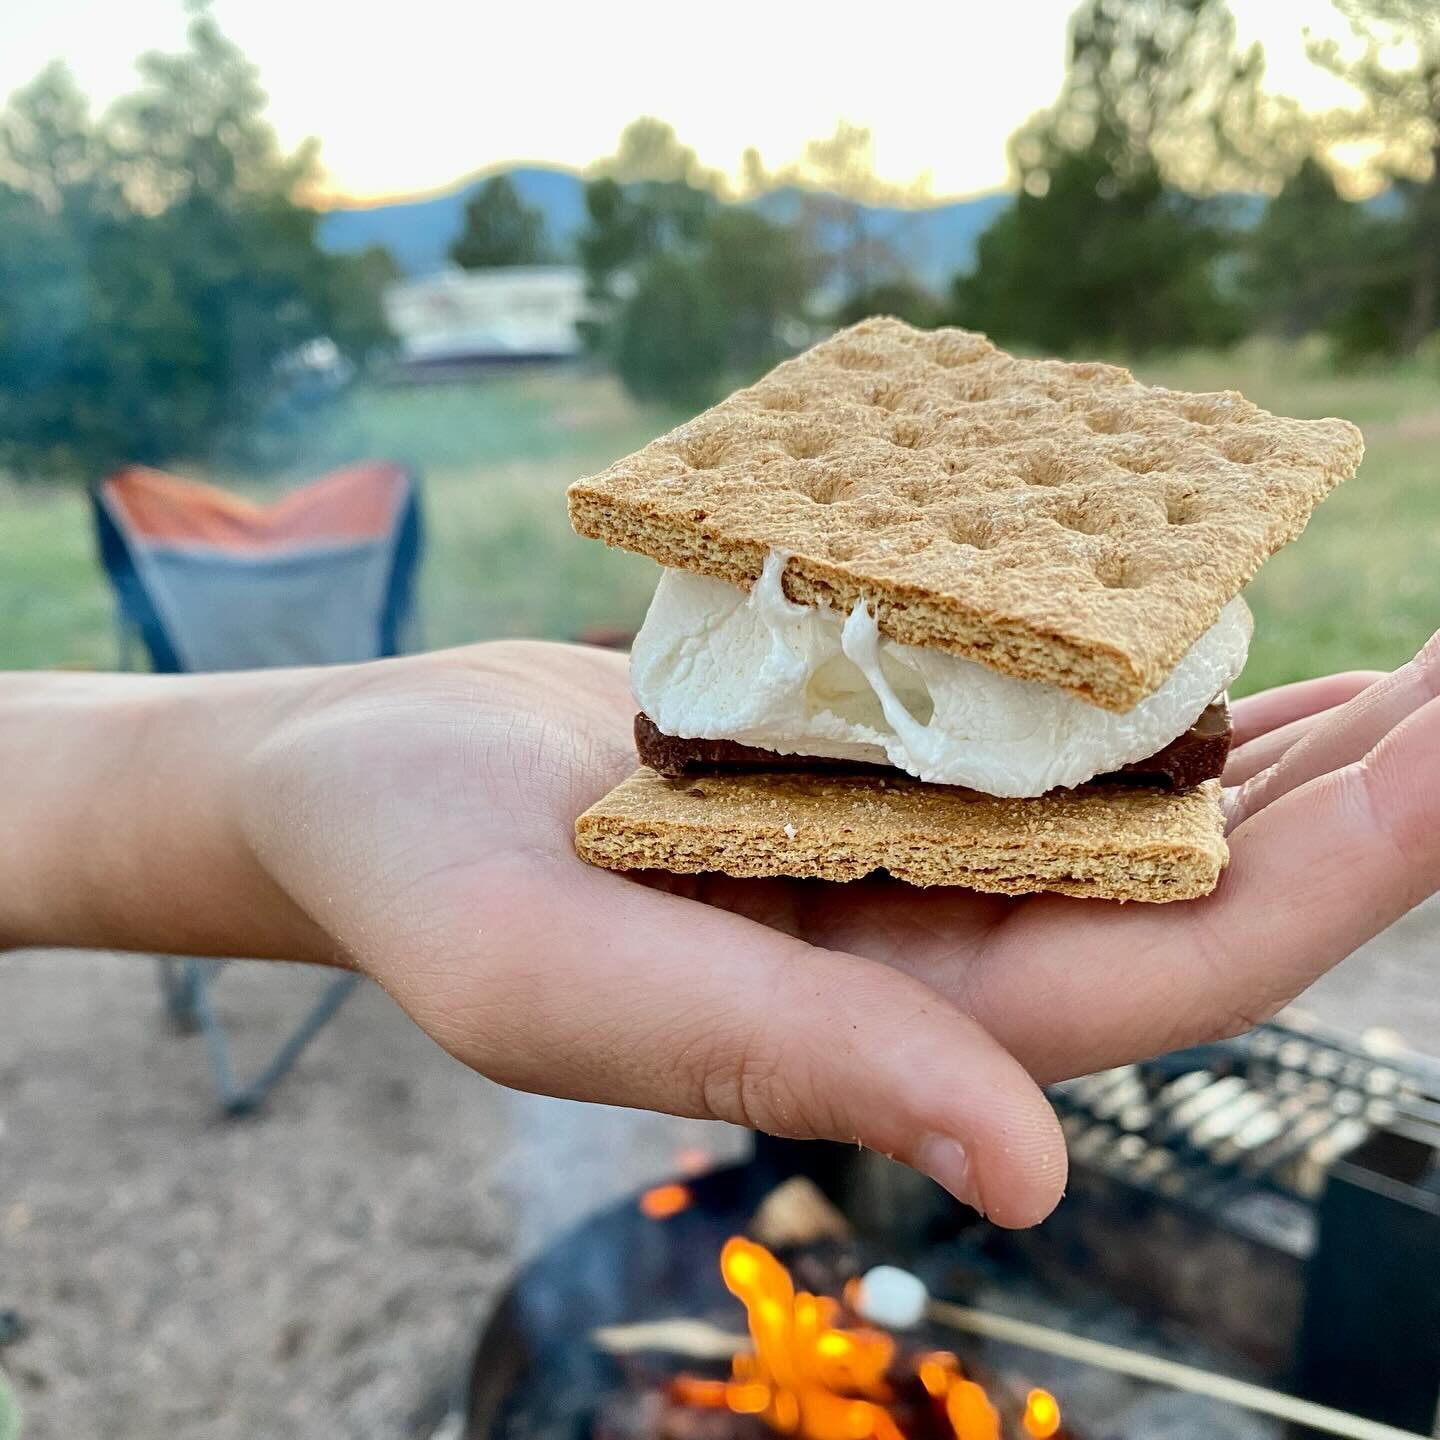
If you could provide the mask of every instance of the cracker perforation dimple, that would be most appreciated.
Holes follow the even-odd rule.
[[[995,547],[996,539],[991,523],[983,519],[970,515],[950,516],[945,524],[943,533],[953,542],[976,550],[990,550]]]
[[[1095,574],[1105,588],[1112,590],[1139,590],[1148,586],[1157,578],[1161,568],[1156,562],[1133,556],[1107,555],[1099,560],[1095,567]]]
[[[1196,425],[1213,428],[1234,423],[1254,413],[1256,408],[1236,392],[1219,392],[1179,397],[1178,411],[1187,420]]]
[[[1164,468],[1169,463],[1168,457],[1155,451],[1133,450],[1125,450],[1113,454],[1109,457],[1114,465],[1130,473],[1137,475],[1148,475]]]
[[[1198,496],[1192,493],[1184,493],[1167,496],[1165,503],[1165,517],[1168,524],[1177,526],[1192,524],[1203,518],[1203,506]]]
[[[886,362],[884,354],[876,348],[855,344],[837,346],[829,358],[834,365],[843,370],[878,370],[884,368]]]
[[[808,467],[795,474],[791,484],[793,490],[819,505],[833,505],[849,497],[851,488],[843,474],[814,467]]]
[[[721,467],[724,463],[729,446],[728,437],[716,430],[685,435],[681,440],[675,452],[684,464],[694,470],[712,470]]]
[[[912,450],[925,448],[936,441],[937,435],[935,427],[921,420],[903,417],[893,424],[890,436],[891,442],[899,448]]]
[[[869,397],[869,403],[880,409],[893,413],[902,409],[912,397],[913,391],[906,384],[881,381],[872,390]]]
[[[582,533],[748,588],[772,547],[790,552],[786,591],[796,602],[850,608],[862,594],[873,601],[881,631],[905,643],[940,648],[1021,677],[1044,681],[1121,712],[1154,690],[1269,554],[1298,534],[1314,506],[1358,465],[1363,448],[1358,430],[1341,420],[1301,421],[1271,416],[1232,391],[1193,395],[1141,385],[1119,366],[1011,358],[981,336],[958,330],[924,332],[884,318],[851,327],[569,492],[572,521]]]
[[[1236,464],[1251,465],[1263,460],[1272,450],[1272,439],[1261,430],[1242,429],[1237,432],[1224,435],[1218,440],[1216,448],[1224,458]]]
[[[1063,455],[1052,451],[1032,453],[1023,457],[1018,467],[1019,476],[1026,484],[1042,487],[1053,487],[1065,484],[1075,477],[1075,469]]]
[[[1104,404],[1088,410],[1084,413],[1084,424],[1093,434],[1108,435],[1124,433],[1133,429],[1132,418],[1127,408],[1118,405]]]
[[[1109,534],[1115,527],[1115,521],[1108,515],[1102,515],[1083,503],[1066,506],[1053,517],[1061,527],[1079,534],[1094,536]]]
[[[928,353],[934,363],[944,368],[954,369],[970,365],[1000,354],[986,337],[975,333],[956,330],[941,330],[934,333],[934,337],[929,344]]]
[[[806,397],[802,391],[783,388],[769,388],[755,391],[755,401],[760,409],[775,412],[796,412],[805,410],[807,406]]]
[[[900,499],[923,509],[930,509],[945,503],[935,499],[933,481],[925,476],[914,476],[901,479],[896,485],[895,492]]]
[[[791,430],[778,442],[785,453],[795,460],[808,460],[822,458],[832,446],[832,437],[824,427],[815,425]]]

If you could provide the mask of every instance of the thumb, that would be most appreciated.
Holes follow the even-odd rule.
[[[810,945],[739,916],[560,858],[530,859],[510,867],[488,866],[441,901],[434,896],[397,934],[405,946],[377,962],[377,976],[420,1024],[451,1052],[500,1083],[545,1093],[726,1121],[785,1136],[854,1141],[920,1168],[962,1200],[1006,1227],[1038,1223],[1061,1198],[1067,1167],[1064,1139],[1049,1103],[1025,1070],[976,1023],[926,985],[884,965]]]

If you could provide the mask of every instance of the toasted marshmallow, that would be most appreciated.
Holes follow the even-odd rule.
[[[926,781],[965,786],[996,796],[1027,797],[1078,784],[1154,754],[1190,727],[1204,709],[1243,669],[1252,630],[1250,611],[1239,597],[1225,606],[1215,624],[1193,644],[1161,687],[1124,715],[1102,710],[1053,685],[1017,679],[940,650],[903,645],[882,636],[863,600],[848,614],[795,604],[783,595],[784,554],[772,552],[751,592],[688,571],[665,570],[632,653],[631,679],[637,702],[663,732],[679,737],[735,740],[783,754],[812,755],[888,764]]]

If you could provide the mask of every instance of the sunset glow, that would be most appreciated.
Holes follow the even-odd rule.
[[[275,0],[215,0],[217,20],[259,65],[275,124],[287,144],[318,136],[330,193],[364,199],[443,188],[476,171],[513,161],[582,167],[611,150],[623,125],[644,112],[668,119],[706,164],[734,174],[745,146],[754,144],[771,167],[784,164],[843,117],[873,129],[878,173],[905,185],[926,174],[937,197],[975,193],[1006,184],[1005,139],[1018,124],[1052,99],[1061,80],[1070,0],[1013,0],[999,7],[975,1],[889,0],[882,12],[855,3],[778,5],[745,0],[692,12],[650,0],[567,8],[561,21],[549,7],[460,4],[453,0],[414,0],[402,7],[299,6]],[[98,105],[131,87],[138,52],[180,45],[186,20],[181,0],[49,0],[45,5],[9,6],[0,56],[0,96],[12,92],[52,59],[63,58]],[[1324,0],[1232,0],[1242,40],[1266,43],[1271,86],[1317,109],[1345,100],[1345,89],[1304,57],[1303,29],[1343,36],[1344,27]]]

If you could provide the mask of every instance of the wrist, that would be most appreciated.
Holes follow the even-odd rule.
[[[10,779],[0,794],[0,828],[8,841],[0,860],[0,946],[40,945],[113,948],[169,953],[333,959],[323,933],[300,912],[254,858],[238,819],[247,758],[313,681],[305,671],[199,676],[0,675],[0,758]]]

